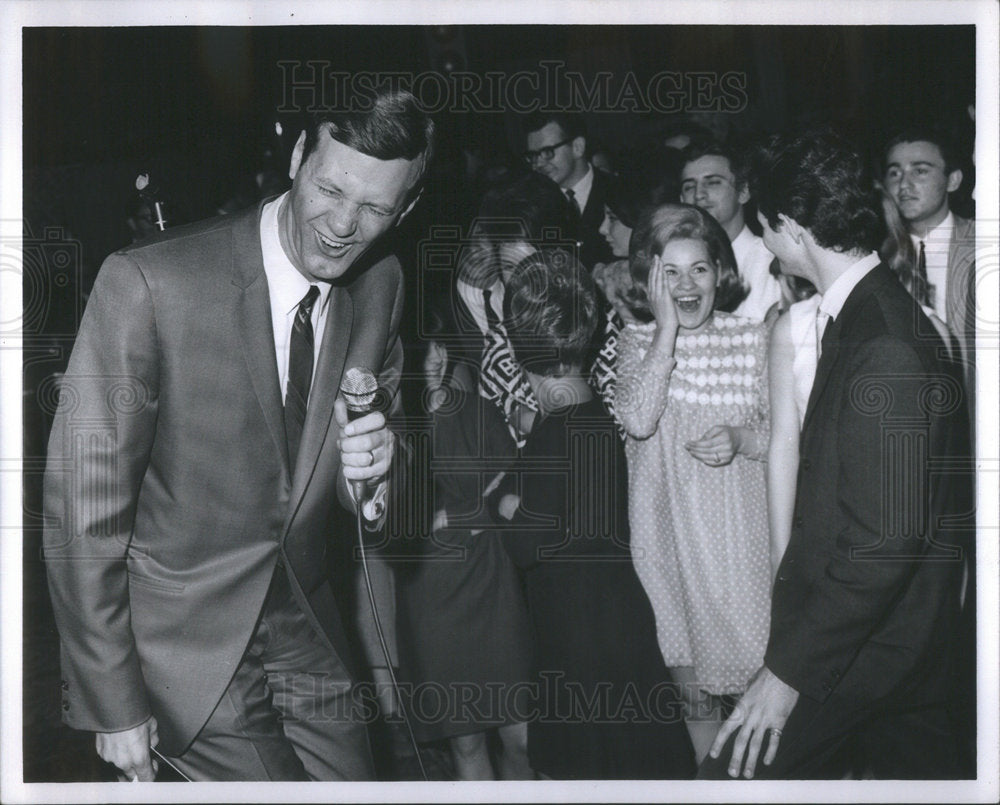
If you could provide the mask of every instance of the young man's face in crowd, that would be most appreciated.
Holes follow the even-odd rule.
[[[886,158],[886,173],[884,179],[886,190],[896,203],[904,220],[911,225],[918,224],[936,225],[946,217],[948,210],[948,193],[958,189],[963,175],[958,170],[947,172],[944,158],[938,145],[925,141],[898,143],[890,149]]]
[[[708,212],[724,227],[736,220],[742,213],[742,205],[749,200],[749,192],[747,188],[737,189],[735,176],[726,157],[714,155],[706,155],[687,163],[683,168],[681,175],[681,200],[685,203],[697,206]]]

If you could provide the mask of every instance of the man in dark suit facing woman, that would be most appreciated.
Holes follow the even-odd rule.
[[[941,470],[968,451],[966,411],[959,369],[941,361],[947,350],[923,312],[874,252],[880,234],[872,185],[858,154],[831,133],[805,137],[775,137],[762,151],[753,181],[766,243],[787,271],[811,281],[823,296],[817,319],[819,361],[803,427],[792,531],[773,589],[770,636],[763,665],[719,733],[699,777],[840,778],[848,750],[862,773],[879,778],[955,778],[961,771],[949,705],[954,696],[954,626],[958,612],[961,563],[960,535],[949,530],[948,517],[965,513],[958,475]]]
[[[72,727],[96,733],[97,752],[130,779],[152,780],[157,769],[152,746],[194,780],[365,780],[374,774],[365,725],[352,697],[354,675],[345,630],[324,570],[328,541],[351,538],[355,506],[371,524],[383,520],[384,477],[393,459],[394,439],[379,411],[350,422],[338,390],[347,367],[370,366],[390,395],[397,389],[403,354],[397,332],[404,301],[400,265],[377,244],[415,204],[432,147],[433,125],[408,93],[382,93],[362,108],[317,115],[296,142],[290,165],[291,191],[242,213],[180,228],[109,256],[97,277],[65,377],[50,442],[45,484],[45,558],[61,645],[64,720]],[[368,493],[358,502],[350,481],[366,482]]]

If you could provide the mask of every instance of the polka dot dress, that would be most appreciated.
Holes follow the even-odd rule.
[[[630,434],[626,443],[629,474],[629,509],[633,562],[655,612],[659,645],[668,667],[693,666],[700,686],[713,694],[739,693],[762,663],[769,629],[770,587],[769,547],[764,463],[739,454],[725,467],[709,467],[690,455],[683,445],[719,424],[747,426],[765,435],[768,426],[766,361],[767,331],[761,323],[717,312],[704,333],[677,336],[674,358],[646,357],[656,325],[628,325],[622,333],[619,360],[618,410]]]

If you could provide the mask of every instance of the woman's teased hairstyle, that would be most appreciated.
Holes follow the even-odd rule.
[[[564,250],[546,248],[537,251],[518,263],[507,286],[505,302],[508,335],[516,360],[526,371],[545,376],[559,376],[580,370],[591,362],[598,311],[593,281],[571,254]]]
[[[645,212],[632,234],[629,259],[630,270],[634,286],[624,299],[639,320],[652,321],[652,316],[646,291],[650,271],[654,258],[660,256],[668,242],[684,239],[700,240],[705,244],[710,258],[717,270],[717,287],[713,309],[728,312],[734,310],[747,295],[748,290],[743,284],[736,267],[736,262],[728,236],[717,221],[700,208],[685,204],[665,204]]]

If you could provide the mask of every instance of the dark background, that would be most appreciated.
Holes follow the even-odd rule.
[[[286,177],[288,150],[298,134],[298,115],[275,112],[286,97],[285,75],[278,62],[321,60],[337,71],[535,71],[541,59],[555,59],[588,78],[600,71],[634,74],[642,85],[658,71],[745,73],[749,103],[743,110],[706,121],[740,139],[805,123],[832,122],[870,156],[894,129],[910,122],[934,121],[950,129],[970,156],[973,132],[966,110],[975,98],[975,33],[974,26],[855,27],[709,26],[548,26],[366,27],[28,28],[23,35],[25,525],[24,781],[104,780],[108,772],[95,761],[92,737],[61,727],[57,641],[40,560],[40,485],[47,428],[55,401],[52,377],[65,366],[86,293],[105,255],[132,240],[126,221],[137,173],[149,171],[162,189],[173,224],[211,216],[227,201],[248,199],[255,171],[265,168]],[[419,210],[403,225],[397,245],[411,284],[418,280],[418,246],[433,224],[458,223],[469,214],[453,191],[463,147],[478,141],[488,161],[509,163],[518,148],[516,117],[511,110],[477,113],[444,112],[436,116],[441,134],[440,156]],[[668,128],[677,116],[588,110],[589,134],[612,148]],[[407,313],[408,368],[420,374],[415,304]],[[973,183],[971,164],[966,163],[965,199]],[[273,134],[276,120],[285,128],[282,138]]]

